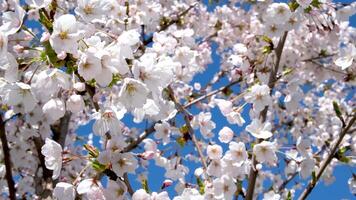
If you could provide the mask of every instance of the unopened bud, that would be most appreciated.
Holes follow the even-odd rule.
[[[48,32],[43,32],[41,38],[40,37],[40,42],[42,42],[42,43],[49,40],[50,36],[50,33]]]
[[[80,92],[86,91],[85,90],[85,83],[79,82],[77,82],[73,85],[74,89],[75,89]]]
[[[172,185],[173,183],[173,181],[168,179],[166,179],[163,183],[161,189],[163,189]]]
[[[67,56],[66,52],[63,51],[57,55],[57,58],[60,60],[64,60],[66,57]]]

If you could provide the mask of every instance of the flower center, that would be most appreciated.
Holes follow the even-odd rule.
[[[126,165],[126,163],[124,159],[120,159],[118,162],[119,166],[122,167]]]
[[[273,24],[270,28],[270,31],[274,33],[275,32],[277,31],[277,27],[274,25]]]
[[[67,31],[63,31],[59,33],[60,40],[61,39],[63,40],[68,39],[68,32]]]
[[[224,192],[228,192],[229,190],[229,186],[228,185],[224,185],[224,189],[223,187]]]
[[[278,14],[284,15],[283,14],[285,13],[285,9],[282,7],[278,8],[278,12],[277,10]]]
[[[259,93],[260,94],[256,94],[256,100],[262,100],[263,96],[263,95]]]
[[[86,62],[83,64],[83,68],[85,69],[89,69],[91,65],[90,63]]]
[[[133,93],[137,91],[137,89],[134,84],[129,83],[128,85],[127,83],[126,90],[129,94],[129,95],[133,95]]]
[[[85,7],[83,9],[84,13],[88,15],[93,14],[93,7],[89,5],[85,5]]]
[[[116,190],[117,196],[122,196],[123,195],[125,191],[121,188],[120,188]]]

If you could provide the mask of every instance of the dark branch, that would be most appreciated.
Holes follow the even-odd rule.
[[[6,178],[8,186],[9,192],[9,197],[11,200],[15,200],[16,198],[16,194],[15,183],[13,179],[12,172],[11,162],[10,151],[8,144],[7,137],[6,138],[5,124],[1,115],[0,116],[0,136],[1,140],[5,166],[6,172]]]

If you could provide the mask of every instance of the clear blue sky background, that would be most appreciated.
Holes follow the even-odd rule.
[[[347,181],[352,175],[351,171],[356,172],[356,170],[346,166],[340,166],[335,169],[336,182],[329,186],[325,186],[324,183],[318,184],[308,199],[316,200],[323,199],[327,200],[342,199],[353,199],[353,197],[349,191]],[[220,58],[214,51],[217,47],[213,45],[213,63],[209,65],[209,66],[205,72],[196,76],[192,82],[199,82],[203,86],[210,81],[214,74],[219,71]],[[153,191],[159,191],[164,178],[164,169],[154,166],[154,164],[151,160],[151,165],[149,169],[148,179],[149,188]],[[218,109],[212,109],[213,120],[216,122],[216,128],[214,131],[217,136],[218,131],[224,126],[228,126],[234,130],[237,135],[244,127],[233,126],[229,125]],[[132,117],[128,115],[122,121],[130,127],[133,126],[143,128],[147,127],[145,123],[137,125],[132,123]],[[91,131],[92,122],[87,125],[80,128],[76,131],[80,135],[88,135]],[[141,188],[141,184],[135,180],[136,175],[129,175],[130,180],[135,190],[136,189]],[[188,173],[192,176],[194,171],[199,165],[189,162],[185,162],[192,172]],[[187,152],[193,152],[192,144],[190,142],[186,147],[179,149],[182,153]],[[227,84],[227,80],[225,79],[214,85],[213,89],[215,89]],[[167,189],[171,197],[175,194],[173,186]],[[356,16],[354,16],[350,19],[352,26],[356,26]],[[185,180],[195,182],[195,178],[191,176],[187,176]],[[248,107],[244,111],[243,116],[248,119]],[[212,10],[218,4],[209,5],[209,10]],[[197,110],[191,109],[192,114],[198,114]],[[219,5],[223,5],[227,1],[220,1]],[[340,1],[341,2],[350,3],[352,0]],[[98,144],[98,138],[95,138],[95,143]],[[226,151],[227,145],[223,146]],[[234,88],[235,91],[238,91],[238,88]],[[204,2],[208,2],[208,0],[204,0]],[[138,151],[143,152],[139,148]],[[299,192],[297,194],[298,197]]]

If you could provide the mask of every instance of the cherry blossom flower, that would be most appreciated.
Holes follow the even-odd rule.
[[[93,132],[98,135],[100,136],[104,136],[107,132],[110,132],[110,134],[117,135],[121,133],[120,121],[119,121],[123,116],[120,112],[116,112],[113,110],[109,108],[108,108],[98,113],[97,114],[97,119],[94,124],[93,127]]]
[[[158,139],[162,139],[164,145],[168,144],[170,141],[171,127],[169,123],[165,121],[161,122],[163,123],[159,123],[155,124],[154,129],[155,127],[156,133],[154,135],[155,138]]]
[[[62,182],[58,182],[60,183],[57,183],[53,191],[53,196],[59,200],[74,200],[75,198],[75,189],[73,185],[68,183]]]
[[[68,99],[66,103],[66,108],[73,113],[75,113],[79,112],[83,110],[85,106],[84,101],[81,95],[77,95],[73,94],[75,95],[71,95]]]
[[[254,119],[251,124],[246,127],[246,130],[252,134],[255,138],[262,139],[267,139],[271,137],[272,135],[271,131],[270,133],[272,126],[271,128],[271,123],[267,122],[266,122],[262,124],[260,120],[258,119]]]
[[[208,167],[207,170],[208,175],[212,176],[219,177],[222,175],[222,164],[220,159],[215,159],[217,160],[213,160],[210,162]]]
[[[300,174],[303,179],[305,179],[310,176],[311,176],[312,172],[314,171],[315,163],[314,159],[312,158],[308,158],[304,160],[303,160],[300,166]]]
[[[245,144],[241,142],[230,142],[229,145],[229,149],[226,153],[224,157],[225,158],[234,162],[238,165],[240,165],[248,159],[248,155],[246,149]]]
[[[14,107],[15,112],[27,113],[33,110],[37,102],[33,95],[31,91],[31,86],[21,82],[15,82],[17,83],[7,84],[2,88],[1,94],[3,102],[4,103],[10,106],[14,106],[15,108]]]
[[[125,173],[134,173],[136,168],[138,167],[138,163],[136,158],[131,154],[133,153],[126,153],[114,152],[113,156],[112,157],[112,166],[113,170],[118,176],[122,176]]]
[[[26,13],[25,13],[24,9],[20,6],[18,2],[15,2],[14,11],[7,11],[3,13],[2,14],[2,24],[0,27],[0,32],[2,32],[6,35],[11,35],[17,32],[21,27],[22,26],[24,17]]]
[[[78,7],[76,7],[75,12],[78,16],[80,16],[83,20],[87,21],[100,20],[109,9],[108,5],[104,5],[109,2],[108,1],[92,0],[79,0],[78,3]]]
[[[253,147],[253,153],[255,154],[256,158],[257,161],[261,163],[266,163],[270,165],[274,165],[277,160],[277,157],[275,153],[276,152],[276,148],[274,143],[266,141],[262,141],[261,143],[257,144]]]
[[[92,179],[83,179],[77,186],[77,192],[79,195],[83,195],[89,200],[105,200],[103,189],[100,183]]]
[[[106,189],[104,190],[105,198],[105,199],[109,200],[113,200],[118,199],[116,200],[121,200],[125,199],[125,195],[127,191],[127,187],[126,186],[122,181],[118,180],[116,181],[108,180],[108,185]]]
[[[253,103],[253,107],[256,112],[258,112],[262,111],[265,107],[272,103],[270,95],[269,96],[270,91],[269,87],[266,85],[260,85],[256,84],[251,87],[251,91],[245,95],[246,102]]]
[[[94,52],[89,51],[81,55],[81,57],[78,66],[78,73],[85,79],[83,80],[89,81],[92,79],[93,79],[99,74],[102,72],[101,59],[96,57]]]
[[[180,196],[175,196],[173,200],[187,200],[192,199],[199,200],[203,200],[204,198],[199,192],[199,191],[193,188],[185,188]]]
[[[284,20],[288,19],[292,13],[291,12],[289,6],[285,3],[273,3],[269,5],[266,11],[266,16],[265,16],[267,24],[268,23],[283,24],[284,22]]]
[[[148,194],[144,189],[140,189],[138,190],[133,194],[132,199],[135,200],[148,200],[152,198],[150,198],[150,194]]]
[[[45,156],[45,164],[47,169],[53,170],[53,173],[52,177],[53,179],[57,179],[59,177],[62,166],[62,149],[61,145],[54,141],[46,137],[45,144],[41,149],[41,153]]]
[[[120,102],[125,106],[125,108],[129,110],[133,108],[141,108],[146,102],[149,91],[144,83],[141,82],[137,80],[130,78],[125,78],[123,82],[123,85],[119,93]]]
[[[276,194],[274,191],[270,191],[266,193],[265,193],[263,197],[263,200],[279,200],[281,199],[281,195],[280,194]]]
[[[201,112],[201,113],[193,118],[192,125],[195,127],[193,128],[198,128],[199,126],[200,131],[205,138],[209,138],[212,137],[212,131],[216,126],[216,124],[210,119],[212,118],[211,113],[207,112],[208,113]]]
[[[340,67],[341,67],[342,70],[344,70],[351,66],[353,62],[354,59],[356,59],[356,49],[354,45],[352,44],[350,44],[343,48],[342,47],[340,53],[340,57],[335,60],[335,64]]]
[[[222,156],[222,147],[218,145],[209,145],[207,148],[207,154],[210,159],[220,159]]]
[[[225,126],[225,127],[222,128],[219,132],[219,140],[224,143],[228,143],[233,139],[234,133],[230,128]]]
[[[55,98],[48,101],[48,102],[43,105],[42,110],[45,115],[53,122],[57,121],[59,119],[64,116],[65,112],[65,106],[64,102],[60,99],[59,98]]]
[[[25,2],[31,7],[38,9],[43,8],[49,6],[49,5],[51,2],[51,0],[26,0]]]
[[[77,41],[81,38],[80,37],[79,25],[74,15],[68,14],[64,14],[66,15],[62,15],[54,21],[53,29],[53,33],[51,34],[50,41],[51,45],[56,52],[58,54],[59,54],[63,51],[68,53],[75,54],[77,53],[78,45]]]
[[[233,180],[230,176],[224,175],[220,178],[218,178],[213,181],[213,185],[215,197],[218,199],[232,199],[234,194],[236,190],[236,186]]]
[[[43,102],[45,102],[49,100],[57,95],[61,89],[68,90],[71,86],[71,77],[60,69],[53,68],[49,68],[51,69],[44,70],[37,74],[35,77],[34,81],[31,82],[31,86],[33,87],[33,91],[36,96],[37,99]]]

